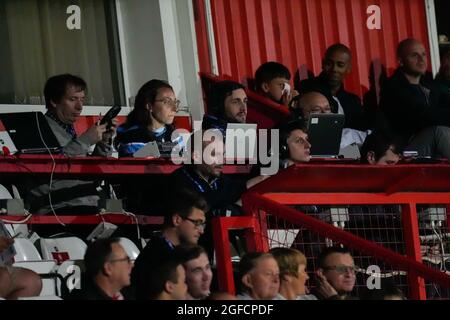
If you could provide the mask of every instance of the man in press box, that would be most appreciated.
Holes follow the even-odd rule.
[[[62,154],[69,156],[87,156],[91,147],[95,145],[92,155],[99,156],[107,156],[112,154],[111,138],[115,132],[116,122],[102,124],[97,123],[81,134],[77,134],[74,127],[82,112],[87,86],[84,80],[76,76],[67,74],[50,77],[45,84],[44,93],[47,111],[45,115],[50,127],[62,148]],[[45,214],[52,213],[52,206],[56,214],[94,214],[98,212],[97,203],[100,198],[96,183],[84,180],[66,180],[56,179],[51,182],[51,205],[49,198],[49,179],[48,177],[28,186],[29,190],[25,200],[31,212],[37,214]]]

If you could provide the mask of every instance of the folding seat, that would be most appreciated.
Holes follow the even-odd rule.
[[[140,251],[133,241],[127,238],[118,238],[120,239],[119,243],[121,244],[125,251],[132,261],[136,260],[137,256],[139,255]]]

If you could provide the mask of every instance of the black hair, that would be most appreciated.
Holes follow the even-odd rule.
[[[161,80],[154,79],[145,83],[139,90],[135,98],[134,107],[132,111],[128,114],[126,122],[126,126],[129,127],[135,125],[139,125],[143,127],[147,127],[151,121],[149,110],[147,108],[147,104],[153,104],[160,89],[167,88],[173,91],[173,87],[165,81]]]
[[[385,281],[381,282],[381,288],[379,289],[375,289],[369,290],[368,288],[362,298],[364,300],[386,300],[386,298],[395,296],[398,297],[403,300],[406,300],[406,297],[404,293],[399,289],[395,286],[395,284],[390,281]]]
[[[289,158],[289,153],[287,141],[291,133],[296,130],[301,130],[306,133],[307,131],[306,125],[304,120],[300,118],[301,119],[295,119],[280,126],[279,131],[279,140],[280,154],[280,158],[281,160],[285,160]]]
[[[138,299],[148,300],[149,299],[155,299],[165,290],[165,286],[168,281],[174,283],[178,283],[179,279],[179,275],[177,271],[178,266],[182,263],[176,257],[172,256],[164,260],[159,263],[155,263],[148,266],[148,269],[146,273],[146,285],[142,287],[143,291],[140,292],[140,296],[137,296]]]
[[[59,103],[65,94],[68,87],[72,86],[79,91],[86,91],[87,85],[85,81],[81,78],[77,76],[69,74],[60,74],[62,75],[51,76],[46,82],[44,89],[44,94],[46,106],[47,110],[53,108],[52,103]]]
[[[119,243],[119,238],[107,238],[105,239],[99,239],[89,244],[85,253],[84,258],[85,268],[86,274],[91,280],[100,273],[103,272],[104,264],[112,258],[112,244]]]
[[[352,57],[352,55],[351,50],[345,45],[341,43],[336,43],[327,48],[324,55],[324,58],[326,58],[330,57],[333,53],[338,52],[343,52],[349,55],[350,61]]]
[[[329,255],[337,253],[342,254],[347,254],[351,255],[351,253],[348,248],[336,247],[328,247],[323,250],[320,253],[317,259],[317,267],[320,268],[324,269],[328,266],[324,263]]]
[[[202,246],[191,244],[183,244],[178,246],[174,249],[173,254],[180,263],[184,264],[191,260],[199,258],[203,253],[207,256],[208,256],[206,251]]]
[[[257,91],[261,90],[262,83],[270,83],[273,79],[278,78],[284,78],[290,81],[291,77],[291,73],[287,67],[280,63],[271,61],[272,62],[267,62],[263,64],[256,70],[255,75],[255,83]]]
[[[231,95],[234,90],[243,89],[245,90],[245,87],[241,84],[237,82],[229,80],[225,80],[217,83],[212,88],[210,105],[211,107],[211,113],[221,119],[225,119],[225,101],[227,97]]]
[[[403,58],[406,49],[409,45],[420,42],[416,39],[412,38],[407,38],[399,42],[396,52],[397,58]]]
[[[193,190],[183,188],[183,189],[171,191],[171,189],[167,201],[167,212],[164,218],[164,226],[172,226],[172,217],[176,214],[183,218],[188,218],[194,208],[200,209],[204,212],[208,212],[208,206],[206,201],[201,194]],[[178,188],[178,185],[173,187]]]
[[[368,163],[367,156],[369,152],[374,152],[376,162],[386,154],[387,150],[391,149],[395,154],[401,154],[403,150],[403,144],[400,138],[397,138],[390,134],[385,132],[375,131],[367,136],[362,146],[360,151],[361,157],[360,159],[361,163]]]

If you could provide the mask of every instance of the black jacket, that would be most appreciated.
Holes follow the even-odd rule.
[[[358,96],[347,91],[341,85],[341,89],[337,93],[336,97],[337,97],[345,113],[345,127],[364,131],[370,128],[370,119],[362,105],[359,97]],[[333,97],[331,90],[331,88],[328,83],[323,72],[318,76],[310,79],[306,79],[300,82],[298,90],[301,94],[307,93],[313,91],[321,92],[328,100],[333,113],[338,113],[338,103]]]
[[[402,71],[398,68],[393,75],[386,81],[381,89],[380,106],[386,117],[392,130],[407,139],[427,126],[443,125],[450,126],[450,95],[444,93],[432,83],[427,81],[422,77],[421,82],[421,86],[429,91],[429,97],[419,93],[421,89],[417,86],[410,84]]]

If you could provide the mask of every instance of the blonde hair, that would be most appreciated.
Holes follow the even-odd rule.
[[[280,279],[284,275],[298,276],[298,267],[304,264],[306,269],[307,261],[305,255],[298,250],[290,248],[275,248],[270,250],[270,252],[276,260],[278,264],[280,272]]]

